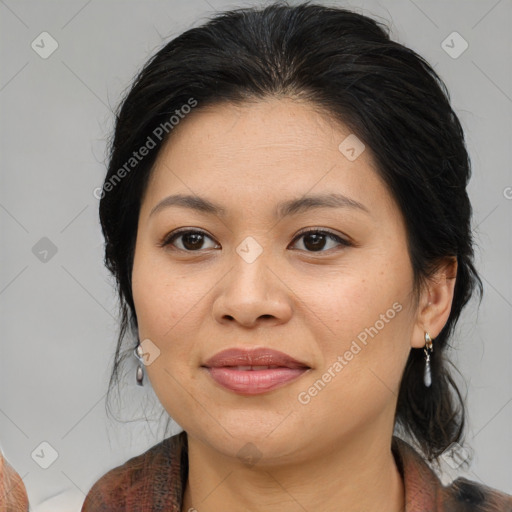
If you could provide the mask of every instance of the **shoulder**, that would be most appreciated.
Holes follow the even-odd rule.
[[[443,500],[444,510],[452,512],[512,512],[512,496],[496,489],[478,482],[459,477],[449,485],[443,488],[442,496]]]
[[[145,452],[131,458],[123,464],[110,470],[94,483],[87,495],[80,512],[127,512],[132,510],[132,506],[149,505],[156,500],[161,500],[164,495],[170,495],[169,485],[173,484],[181,490],[181,486],[179,482],[180,474],[180,464],[179,457],[184,439],[183,432],[166,439],[150,448]]]
[[[443,485],[437,475],[419,452],[407,442],[393,435],[392,449],[399,470],[404,480],[405,491],[410,510],[434,510],[438,512],[512,512],[512,496],[478,482],[459,477],[448,485]]]

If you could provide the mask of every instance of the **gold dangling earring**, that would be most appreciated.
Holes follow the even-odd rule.
[[[430,387],[432,383],[431,367],[430,362],[430,356],[433,351],[433,345],[432,340],[428,332],[425,332],[425,346],[424,350],[425,354],[425,359],[424,380],[424,384],[426,387]]]

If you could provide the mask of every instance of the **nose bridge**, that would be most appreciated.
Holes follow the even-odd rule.
[[[218,320],[229,317],[245,324],[251,324],[261,317],[272,317],[282,320],[288,316],[290,308],[282,282],[277,278],[272,270],[271,248],[264,248],[253,236],[248,236],[236,247],[233,256],[233,265],[214,308],[214,314]]]
[[[270,256],[271,249],[268,246],[264,248],[253,236],[247,236],[242,241],[235,249],[234,262],[231,285],[235,292],[240,293],[243,300],[244,296],[248,301],[264,300],[270,294],[268,278],[269,271],[268,266],[271,265]]]

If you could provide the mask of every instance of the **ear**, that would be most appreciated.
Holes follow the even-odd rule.
[[[416,322],[413,331],[411,342],[412,347],[417,348],[421,348],[425,346],[425,330],[429,333],[431,337],[434,341],[445,325],[449,317],[451,311],[457,272],[457,259],[453,257],[445,260],[439,267],[435,274],[429,279],[421,292],[417,312]]]

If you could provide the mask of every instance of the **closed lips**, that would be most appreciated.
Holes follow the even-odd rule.
[[[263,370],[272,369],[283,368],[279,366],[234,366],[236,367],[231,367],[240,371],[245,371],[254,370],[252,371]]]
[[[230,348],[216,354],[205,362],[203,366],[210,368],[230,367],[242,371],[255,371],[281,368],[300,369],[306,369],[310,368],[308,365],[295,359],[291,356],[282,352],[273,349],[265,348],[256,348],[252,349],[242,348]]]
[[[257,395],[275,390],[292,382],[308,371],[310,367],[304,363],[297,360],[287,354],[272,349],[259,347],[251,349],[245,348],[236,348],[228,349],[218,353],[208,360],[203,366],[214,381],[228,391],[243,395]]]

